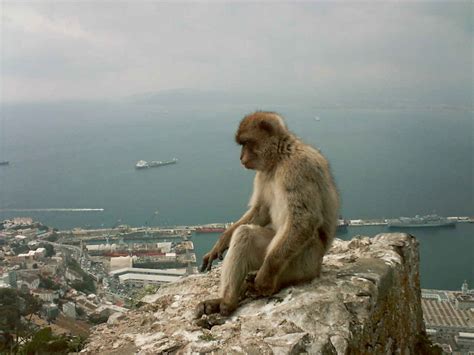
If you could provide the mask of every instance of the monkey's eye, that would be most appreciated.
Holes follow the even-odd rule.
[[[255,141],[250,139],[246,140],[245,139],[242,143],[242,145],[247,146],[253,146],[255,145]]]

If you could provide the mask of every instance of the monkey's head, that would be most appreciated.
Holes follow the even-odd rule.
[[[248,169],[260,170],[262,171],[271,169],[275,164],[279,156],[279,143],[284,139],[290,135],[282,117],[275,113],[269,112],[258,111],[244,117],[240,124],[235,137],[237,143],[242,146],[240,159],[243,166]]]

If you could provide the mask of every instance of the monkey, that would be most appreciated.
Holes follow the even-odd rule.
[[[240,123],[234,139],[241,147],[240,161],[244,168],[256,171],[251,198],[248,211],[222,234],[210,252],[204,255],[201,271],[211,270],[213,260],[223,259],[223,253],[228,249],[223,263],[220,281],[219,298],[205,300],[198,304],[195,315],[198,319],[204,314],[219,313],[223,316],[228,316],[236,310],[240,299],[249,293],[256,297],[270,296],[287,286],[308,282],[320,276],[323,257],[330,246],[336,232],[339,204],[339,198],[335,183],[327,160],[320,151],[306,144],[288,129],[282,116],[274,112],[258,111],[244,117]]]

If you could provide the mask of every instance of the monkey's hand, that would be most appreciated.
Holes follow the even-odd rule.
[[[278,291],[277,286],[276,279],[272,277],[265,277],[261,271],[254,271],[247,274],[246,281],[247,287],[247,291],[251,296],[255,297],[264,296],[268,296],[272,295]]]
[[[213,261],[217,259],[222,260],[223,260],[223,254],[227,248],[221,244],[219,240],[211,251],[204,255],[202,264],[201,268],[201,272],[208,271],[210,271],[212,266]]]

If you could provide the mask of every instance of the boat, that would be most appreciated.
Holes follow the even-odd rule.
[[[450,227],[455,226],[455,221],[448,219],[449,218],[439,216],[435,214],[423,216],[416,215],[415,217],[401,217],[394,219],[387,219],[387,224],[389,228],[408,228],[431,227]]]
[[[0,161],[0,165],[9,165],[9,161]]]
[[[197,227],[195,230],[196,233],[221,233],[225,231],[226,229],[227,228],[219,227]]]
[[[168,161],[154,161],[148,162],[144,160],[140,160],[136,163],[135,168],[138,169],[144,169],[152,167],[156,167],[168,165],[175,164],[177,163],[178,159],[174,158],[172,160]]]

